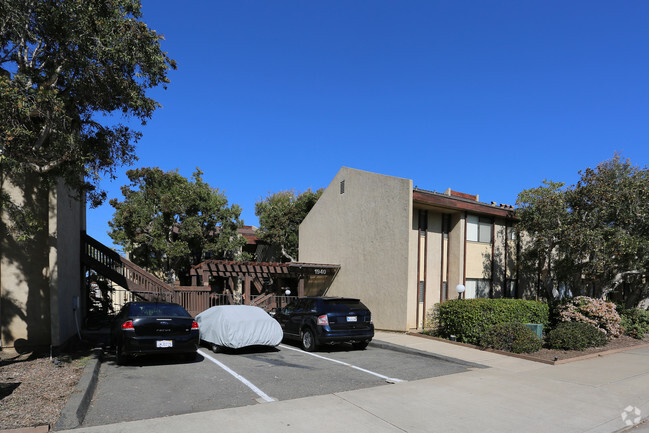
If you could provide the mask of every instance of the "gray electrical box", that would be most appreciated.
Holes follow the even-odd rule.
[[[539,339],[543,339],[543,325],[541,324],[537,324],[528,323],[524,324],[529,328],[536,334]]]

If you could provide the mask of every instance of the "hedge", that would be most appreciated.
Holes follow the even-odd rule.
[[[591,347],[597,347],[605,345],[608,341],[606,334],[600,329],[590,323],[580,322],[562,322],[554,329],[549,332],[546,339],[549,347],[553,349],[566,350],[584,350]]]
[[[649,311],[637,309],[626,309],[621,312],[621,325],[624,330],[625,335],[638,339],[642,339],[647,334],[649,334]]]
[[[429,313],[428,323],[435,328],[435,334],[443,338],[449,338],[453,335],[461,342],[472,344],[479,344],[484,333],[495,325],[512,322],[525,323],[538,323],[547,328],[549,321],[549,306],[544,302],[516,299],[456,299],[435,305]]]
[[[537,336],[535,332],[523,324],[514,322],[512,323],[505,323],[496,325],[485,332],[480,341],[480,345],[483,347],[507,351],[515,353],[532,353],[542,349],[542,340]]]

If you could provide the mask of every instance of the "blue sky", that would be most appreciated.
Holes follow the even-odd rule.
[[[514,204],[519,191],[537,186],[545,179],[575,184],[579,171],[611,158],[616,151],[640,167],[649,162],[649,4],[646,0],[602,1],[457,1],[445,0],[211,1],[143,0],[144,22],[167,37],[162,46],[178,64],[167,90],[155,89],[151,93],[163,106],[141,130],[144,134],[137,147],[138,167],[158,167],[190,176],[197,166],[204,170],[204,180],[241,207],[245,224],[257,225],[254,203],[276,191],[326,187],[342,166],[411,179],[417,187],[436,191],[453,190],[480,195],[480,201]],[[107,230],[114,209],[108,204],[87,212],[87,233],[112,246]],[[123,174],[116,181],[102,183],[111,198],[122,198],[119,188],[128,182]]]

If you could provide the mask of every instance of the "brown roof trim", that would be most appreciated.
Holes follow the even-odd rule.
[[[415,189],[413,192],[413,202],[423,204],[435,206],[460,211],[468,211],[486,215],[495,216],[511,219],[517,219],[513,208],[503,208],[454,196],[450,196],[433,192]]]
[[[230,276],[249,274],[277,275],[300,274],[328,275],[333,272],[334,274],[340,269],[340,265],[330,264],[320,264],[297,262],[278,263],[272,262],[244,262],[220,260],[208,260],[194,266],[190,270],[190,275],[200,275],[205,271],[215,275]]]

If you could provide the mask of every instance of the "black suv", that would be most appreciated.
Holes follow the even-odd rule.
[[[335,297],[307,297],[297,299],[283,308],[276,310],[274,316],[282,327],[285,339],[292,339],[299,340],[304,351],[312,351],[320,344],[329,344],[351,342],[356,349],[365,349],[375,334],[370,310],[358,299]]]

